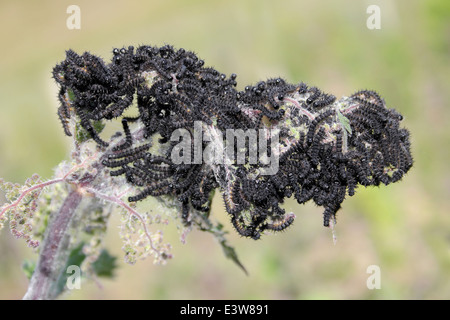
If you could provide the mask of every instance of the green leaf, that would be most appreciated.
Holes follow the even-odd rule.
[[[73,91],[69,89],[67,90],[68,96],[68,97],[72,103],[73,102],[75,101],[75,95]]]
[[[82,127],[80,123],[76,123],[75,133],[76,139],[78,143],[82,143],[90,139],[91,135]],[[105,124],[101,121],[92,121],[92,126],[97,133],[101,133],[105,126]]]
[[[76,125],[75,130],[75,136],[78,143],[81,143],[86,141],[90,139],[92,137],[91,136],[81,125],[79,121]],[[94,121],[91,123],[93,128],[96,132],[98,134],[102,132],[105,126],[105,124],[101,121]],[[68,98],[72,103],[75,102],[76,98],[74,92],[68,88],[67,92]]]
[[[338,119],[341,125],[346,131],[349,135],[352,135],[352,131],[349,119],[342,114],[338,109],[337,111]]]
[[[102,250],[99,256],[96,261],[92,264],[94,271],[97,276],[102,277],[112,278],[114,274],[113,273],[114,271],[117,267],[116,262],[117,258],[111,255],[110,255],[108,251],[104,249],[105,250]]]
[[[29,280],[30,280],[33,274],[36,267],[36,262],[28,260],[25,260],[22,265],[22,269],[28,279]]]
[[[236,263],[238,267],[239,267],[244,271],[247,276],[248,274],[248,272],[238,258],[236,253],[235,249],[227,244],[225,239],[223,239],[220,243],[224,252],[225,256],[230,259],[235,263]]]
[[[66,263],[66,265],[63,269],[61,274],[59,277],[57,287],[56,286],[57,294],[54,296],[58,296],[64,291],[67,281],[68,277],[72,275],[66,272],[68,267],[72,265],[75,265],[81,267],[81,265],[85,259],[86,257],[82,250],[84,246],[85,242],[81,242],[78,246],[73,249],[72,250],[70,254]]]

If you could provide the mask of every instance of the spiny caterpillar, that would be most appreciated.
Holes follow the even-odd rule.
[[[400,127],[401,115],[393,109],[388,109],[383,99],[374,91],[363,90],[337,100],[335,96],[303,83],[291,84],[280,78],[267,79],[238,91],[235,73],[228,76],[208,66],[192,52],[167,45],[161,47],[145,46],[113,49],[113,59],[108,63],[86,51],[82,56],[69,49],[64,61],[54,67],[53,77],[60,87],[58,115],[67,136],[72,134],[67,124],[69,119],[74,116],[80,125],[105,152],[103,165],[111,168],[111,176],[124,175],[129,183],[142,188],[139,194],[129,197],[130,202],[139,201],[151,196],[171,195],[182,204],[181,217],[185,224],[190,224],[190,211],[194,209],[209,215],[212,195],[217,188],[221,192],[233,226],[240,235],[258,240],[265,230],[282,231],[292,224],[295,216],[281,207],[286,198],[294,197],[300,205],[312,199],[318,206],[324,207],[323,224],[329,226],[347,195],[353,196],[358,185],[368,186],[393,183],[401,179],[413,165],[408,130]],[[196,136],[195,125],[198,121],[203,125],[202,139],[206,136],[220,149],[230,147],[217,137],[225,136],[226,130],[234,130],[278,133],[258,136],[258,145],[264,143],[266,155],[275,156],[278,169],[271,174],[264,174],[260,163],[251,163],[251,142],[245,143],[244,152],[245,162],[191,162],[175,163],[171,156],[178,146],[178,141],[173,141],[172,136],[176,130],[183,129],[192,137]],[[125,140],[120,144],[112,147],[99,136],[93,123],[121,117]],[[203,140],[199,144],[189,143],[191,159],[208,149],[208,142]],[[137,106],[138,116],[126,117],[123,113],[132,106]],[[131,128],[143,128],[139,139],[132,135]],[[235,144],[233,152],[242,151]]]

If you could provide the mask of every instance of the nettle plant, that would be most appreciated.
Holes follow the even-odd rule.
[[[87,52],[80,55],[71,50],[66,51],[66,59],[54,67],[52,75],[59,87],[58,97],[60,104],[57,112],[66,135],[72,137],[73,145],[70,160],[64,161],[56,168],[53,179],[45,180],[35,174],[22,185],[1,181],[7,200],[0,212],[2,227],[8,219],[12,235],[23,239],[40,254],[37,265],[27,267],[31,278],[26,299],[53,299],[67,289],[67,266],[80,265],[84,276],[93,278],[113,273],[115,260],[102,247],[109,217],[114,213],[122,215],[120,231],[126,263],[132,263],[152,255],[155,263],[164,263],[172,257],[170,244],[164,242],[159,226],[175,220],[183,242],[192,229],[209,232],[218,240],[226,255],[246,271],[226,238],[226,227],[214,220],[211,214],[211,203],[215,193],[220,191],[233,228],[242,236],[257,240],[264,234],[285,230],[294,222],[295,214],[286,212],[282,205],[287,198],[294,198],[300,205],[310,200],[323,208],[323,226],[334,227],[336,216],[346,195],[353,196],[358,186],[375,186],[397,182],[413,166],[408,130],[400,127],[401,115],[393,109],[388,109],[383,99],[374,91],[363,90],[339,99],[305,83],[291,84],[280,78],[273,78],[248,86],[242,92],[236,89],[236,75],[227,76],[204,64],[193,52],[166,45],[161,47],[145,46],[114,49],[110,64]],[[114,121],[120,121],[123,129],[106,138],[107,126]]]

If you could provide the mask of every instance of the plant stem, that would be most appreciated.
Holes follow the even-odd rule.
[[[59,293],[56,289],[59,277],[62,273],[70,251],[68,247],[70,243],[70,234],[68,231],[75,215],[77,209],[83,197],[75,188],[69,192],[58,213],[50,221],[46,231],[46,237],[44,240],[37,265],[32,277],[27,291],[23,299],[26,300],[44,300],[55,299]]]

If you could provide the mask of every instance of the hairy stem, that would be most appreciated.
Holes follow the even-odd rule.
[[[50,222],[46,232],[46,236],[40,253],[39,260],[31,280],[27,291],[23,299],[26,300],[42,300],[55,299],[58,294],[56,287],[58,279],[62,272],[70,252],[68,248],[70,242],[68,230],[83,196],[76,190],[71,190],[64,201],[59,211]]]

